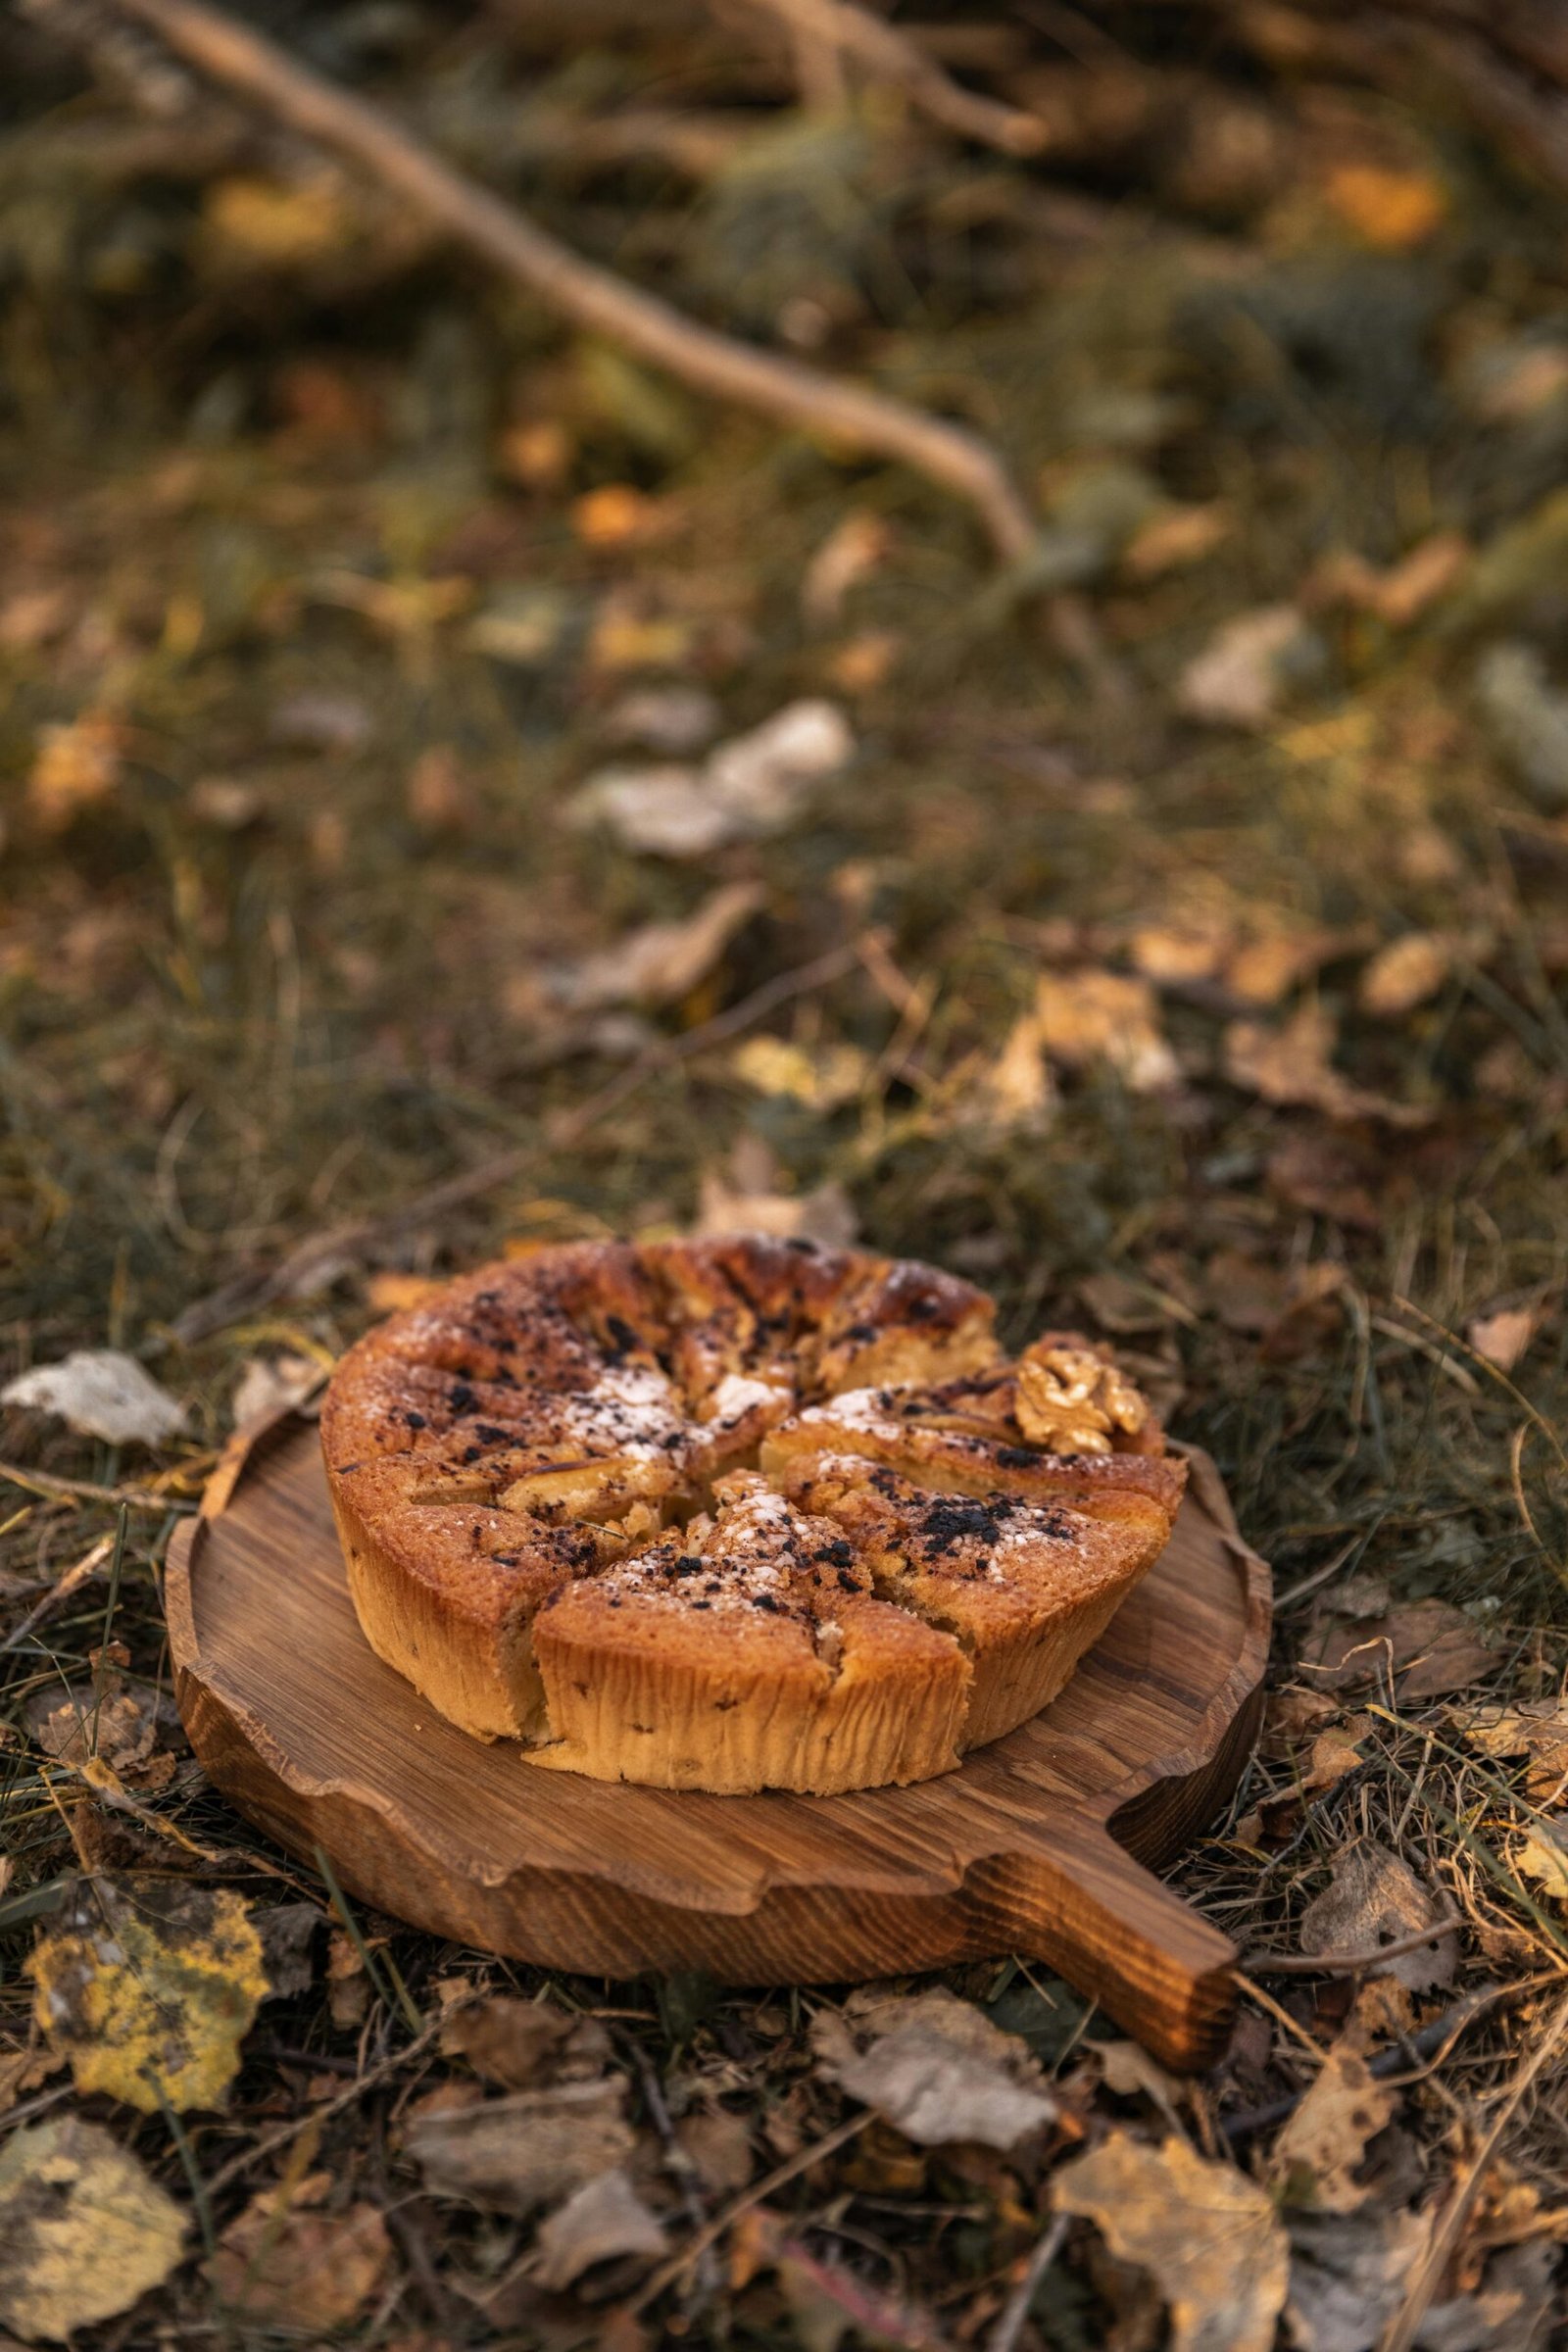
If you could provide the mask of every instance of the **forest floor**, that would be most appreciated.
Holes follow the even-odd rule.
[[[922,481],[706,403],[554,321],[354,180],[221,115],[155,121],[21,32],[0,157],[3,847],[0,1253],[6,1379],[98,1348],[130,1355],[180,1414],[114,1446],[35,1398],[0,1412],[0,2323],[29,2341],[98,2323],[91,2343],[653,2344],[1153,2346],[1223,2352],[1544,2345],[1568,2210],[1568,695],[1552,681],[1567,649],[1568,267],[1561,205],[1448,124],[1330,74],[1273,79],[1215,53],[1204,103],[1235,134],[1180,147],[1181,63],[1108,64],[1101,146],[1057,169],[975,153],[890,107],[805,114],[764,46],[612,30],[561,66],[501,11],[462,32],[414,8],[317,12],[316,52],[596,256],[717,321],[967,418],[1006,453],[1043,525],[1024,566],[999,575],[965,514]],[[552,1240],[757,1223],[936,1260],[993,1291],[1009,1343],[1064,1319],[1118,1348],[1181,1436],[1211,1450],[1279,1594],[1265,1733],[1234,1801],[1171,1876],[1241,1949],[1298,1963],[1248,1971],[1230,2052],[1210,2076],[1175,2081],[1027,1958],[965,1966],[939,1982],[1012,2041],[962,2034],[924,1983],[785,1991],[556,1977],[421,1936],[340,1897],[232,1814],[195,1766],[173,1711],[160,1592],[163,1554],[236,1421],[313,1386],[363,1328],[443,1272]],[[1000,2144],[916,2136],[841,2086],[848,2030],[923,2034],[975,2097],[1010,2082],[1049,2119]],[[821,759],[735,806],[715,798],[707,752],[800,705]],[[480,2177],[473,2123],[512,2097],[526,2121],[499,2178]],[[1303,1972],[1303,1919],[1315,1950],[1402,1945],[1378,1969]],[[644,145],[587,135],[631,109]],[[651,91],[688,146],[641,122]]]

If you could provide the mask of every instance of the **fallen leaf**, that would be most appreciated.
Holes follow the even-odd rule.
[[[1153,2147],[1115,2130],[1097,2147],[1059,2170],[1052,2184],[1055,2209],[1091,2220],[1101,2231],[1113,2257],[1148,2270],[1170,2311],[1170,2352],[1269,2352],[1288,2287],[1288,2245],[1272,2202],[1264,2190],[1234,2167],[1205,2160],[1174,2136]]]
[[[634,2135],[623,2114],[625,2082],[614,2078],[517,2092],[449,2111],[421,2114],[411,2123],[406,2146],[431,2194],[466,2198],[477,2204],[525,2216],[624,2163],[634,2151]]]
[[[603,718],[599,729],[606,741],[632,744],[673,758],[702,751],[719,729],[719,710],[710,693],[692,685],[643,688],[622,696]]]
[[[1560,1803],[1568,1787],[1568,1700],[1559,1698],[1486,1709],[1459,1722],[1466,1742],[1494,1758],[1528,1757],[1524,1791],[1534,1804],[1551,1806]]]
[[[1347,2217],[1302,2212],[1290,2220],[1291,2265],[1286,2326],[1297,2352],[1373,2352],[1386,2327],[1404,2300],[1408,2279],[1427,2250],[1430,2234],[1429,2219],[1412,2212]]]
[[[598,2263],[641,2257],[644,2268],[665,2250],[666,2240],[662,2226],[639,2196],[626,2173],[617,2167],[586,2181],[538,2227],[536,2277],[543,2285],[563,2291]]]
[[[106,1685],[98,1693],[86,1688],[46,1710],[34,1728],[34,1736],[46,1754],[76,1764],[91,1756],[98,1756],[120,1773],[145,1763],[157,1742],[156,1705],[142,1697]]]
[[[1568,1905],[1568,1825],[1541,1823],[1530,1830],[1508,1849],[1508,1861],[1515,1873],[1538,1886],[1548,1899]],[[1564,1827],[1564,1837],[1559,1840],[1558,1826]]]
[[[820,1114],[856,1099],[865,1087],[872,1064],[863,1050],[845,1040],[820,1044],[812,1051],[772,1035],[760,1034],[744,1041],[734,1052],[730,1064],[736,1075],[762,1095],[793,1101]]]
[[[1511,1372],[1527,1351],[1539,1326],[1539,1313],[1534,1307],[1503,1308],[1474,1319],[1467,1327],[1466,1336],[1478,1354],[1504,1372]]]
[[[1143,924],[1130,935],[1127,952],[1136,969],[1157,986],[1182,986],[1215,977],[1232,946],[1233,936],[1228,925],[1199,928],[1160,924]]]
[[[1329,1057],[1336,1040],[1336,1023],[1325,1007],[1307,1002],[1278,1027],[1247,1020],[1232,1022],[1224,1033],[1222,1050],[1225,1074],[1231,1083],[1276,1105],[1313,1107],[1335,1117],[1376,1116],[1397,1126],[1422,1122],[1427,1115],[1353,1085],[1332,1066]]]
[[[111,796],[120,779],[124,733],[122,723],[105,712],[89,712],[67,724],[45,725],[38,730],[35,755],[27,785],[29,808],[40,825],[48,832],[63,831],[80,810]]]
[[[1075,972],[1047,972],[1038,981],[1035,1013],[1042,1050],[1051,1059],[1070,1069],[1104,1062],[1114,1069],[1132,1093],[1157,1092],[1176,1083],[1179,1067],[1160,1028],[1157,997],[1147,978],[1088,966]]]
[[[180,2210],[136,2159],[100,2126],[68,2114],[17,2130],[0,2150],[0,2322],[25,2337],[57,2339],[128,2310],[144,2293],[162,2284],[181,2259],[185,2223]]]
[[[1375,1840],[1366,1840],[1341,1857],[1328,1886],[1306,1906],[1298,1926],[1300,1951],[1309,1954],[1372,1952],[1441,1918],[1440,1906],[1404,1861]],[[1456,1971],[1459,1952],[1457,1933],[1452,1930],[1427,1944],[1376,1964],[1368,1974],[1391,1976],[1412,1992],[1427,1991],[1448,1984]]]
[[[872,2106],[908,2138],[928,2147],[968,2140],[1004,2150],[1054,2120],[1057,2109],[1024,2041],[998,2029],[975,2008],[939,1987],[907,1998],[853,1994],[842,2011],[823,2010],[812,2024],[811,2040],[820,2064],[843,2090]]]
[[[1390,2122],[1396,2099],[1369,2071],[1363,2029],[1354,2017],[1328,2052],[1296,2111],[1285,2121],[1269,2157],[1269,2173],[1286,2202],[1342,2214],[1357,2210],[1372,2192],[1354,2177],[1364,2160],[1367,2142]]]
[[[655,1006],[680,1002],[710,974],[734,937],[761,904],[764,894],[759,884],[734,882],[716,889],[683,921],[650,923],[631,932],[613,946],[584,957],[559,974],[555,993],[571,1010],[584,1011],[626,1003]]]
[[[498,1995],[460,2008],[443,2026],[442,2046],[448,2053],[464,2056],[478,2075],[509,2089],[520,2089],[547,2070],[553,2082],[600,2075],[612,2052],[608,2037],[599,2022],[549,2003]]]
[[[1482,1639],[1473,1621],[1448,1603],[1433,1600],[1410,1603],[1378,1615],[1366,1614],[1346,1625],[1346,1610],[1338,1599],[1331,1602],[1303,1644],[1303,1663],[1311,1668],[1314,1682],[1327,1690],[1368,1686],[1392,1670],[1402,1701],[1440,1696],[1489,1679],[1496,1665],[1496,1654]]]
[[[1139,582],[1159,577],[1172,570],[1183,569],[1200,562],[1230,535],[1235,525],[1230,510],[1220,502],[1201,505],[1176,505],[1156,513],[1136,531],[1120,555],[1121,571]]]
[[[1290,1205],[1357,1229],[1372,1230],[1378,1225],[1378,1210],[1369,1185],[1367,1161],[1343,1139],[1332,1134],[1299,1132],[1287,1136],[1268,1157],[1265,1174],[1270,1192]]]
[[[201,2267],[235,2321],[256,2328],[297,2328],[313,2334],[346,2325],[358,2315],[384,2281],[393,2251],[382,2215],[368,2203],[356,2203],[340,2214],[314,2212],[297,2200],[279,2212],[277,2191],[263,2191],[225,2228],[216,2253]]]
[[[441,1279],[392,1270],[385,1270],[369,1275],[365,1284],[366,1300],[377,1314],[389,1314],[420,1305],[444,1287]]]
[[[855,750],[854,736],[837,706],[819,699],[791,703],[759,727],[714,748],[701,767],[677,766],[604,769],[585,783],[565,806],[566,820],[578,826],[603,822],[629,848],[679,858],[701,857],[728,842],[776,834],[796,819],[812,788],[844,768]]]
[[[1218,627],[1203,650],[1187,665],[1178,683],[1174,700],[1186,714],[1209,724],[1253,729],[1263,726],[1295,685],[1307,683],[1323,668],[1323,644],[1294,605],[1277,605],[1233,616]]]
[[[257,1907],[252,1913],[252,1922],[261,1938],[263,1965],[270,1998],[294,1998],[310,1990],[315,1979],[314,1948],[322,1914],[313,1903],[293,1902]]]
[[[727,2197],[749,2184],[755,2169],[749,2117],[719,2107],[690,2112],[675,2125],[677,2143],[710,2196]]]
[[[1451,967],[1455,944],[1448,935],[1433,932],[1412,932],[1388,944],[1374,956],[1363,970],[1356,995],[1362,1010],[1382,1018],[1402,1015],[1429,1001],[1443,985]]]
[[[907,643],[903,633],[889,629],[860,631],[834,650],[824,671],[829,682],[843,692],[852,695],[870,694],[887,682]]]
[[[1328,175],[1325,191],[1334,210],[1367,244],[1381,251],[1405,252],[1428,240],[1446,220],[1449,204],[1443,183],[1427,172],[1369,163],[1346,163],[1337,166]]]
[[[771,2253],[771,2265],[789,2310],[793,2340],[806,2352],[836,2352],[845,2339],[881,2347],[884,2352],[947,2352],[947,2340],[927,2314],[875,2289],[844,2264],[818,2258],[797,2239],[784,2238]]]
[[[185,1426],[185,1408],[148,1376],[138,1361],[117,1349],[78,1350],[53,1365],[37,1367],[13,1379],[0,1393],[0,1403],[24,1406],[63,1417],[73,1430],[116,1445],[135,1442],[154,1446]]]
[[[794,1195],[733,1191],[715,1171],[706,1171],[701,1179],[700,1211],[692,1230],[698,1238],[713,1238],[744,1232],[761,1233],[779,1239],[807,1239],[826,1248],[850,1247],[858,1235],[858,1222],[852,1200],[842,1185],[833,1179],[808,1192]]]
[[[268,1990],[260,1936],[240,1896],[140,1874],[79,1881],[58,1924],[40,1938],[30,1961],[36,2020],[53,2044],[68,2053],[78,2091],[103,2091],[146,2112],[219,2106],[238,2069],[241,2041]]]
[[[1488,647],[1477,664],[1473,689],[1482,717],[1501,758],[1542,806],[1554,810],[1568,804],[1568,695],[1553,684],[1544,659],[1536,647],[1512,638]]]
[[[353,693],[318,690],[286,696],[271,711],[268,731],[271,740],[286,749],[349,754],[365,747],[374,732],[374,719],[367,702]]]
[[[1362,945],[1358,933],[1323,927],[1296,928],[1279,925],[1255,931],[1226,957],[1222,978],[1227,992],[1243,1004],[1259,1008],[1274,1005],[1327,963]]]
[[[885,518],[867,510],[854,510],[836,525],[809,560],[802,584],[802,609],[808,620],[820,627],[836,621],[849,591],[884,561],[892,545],[892,532]]]
[[[210,231],[247,262],[281,267],[296,266],[339,249],[351,230],[345,193],[334,176],[322,171],[290,182],[246,173],[215,180],[206,190],[202,207],[204,222]]]
[[[968,1116],[976,1126],[997,1135],[1020,1132],[1042,1132],[1051,1122],[1056,1106],[1056,1093],[1044,1053],[1041,1023],[1036,1015],[1028,1012],[1015,1019],[997,1058],[981,1067],[972,1082],[966,1104]]]
[[[242,1429],[303,1401],[325,1379],[325,1368],[313,1358],[287,1351],[271,1356],[254,1356],[245,1363],[235,1387],[230,1406],[235,1429]]]

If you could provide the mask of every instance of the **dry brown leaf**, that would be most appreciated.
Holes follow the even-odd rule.
[[[1035,1014],[1041,1048],[1051,1059],[1071,1070],[1103,1062],[1115,1070],[1132,1093],[1155,1092],[1175,1084],[1179,1067],[1160,1028],[1157,999],[1149,981],[1140,975],[1114,973],[1095,966],[1072,971],[1044,973],[1038,982]]]
[[[1297,2109],[1282,2127],[1269,2160],[1269,2174],[1287,2202],[1338,2213],[1353,2212],[1366,2201],[1371,2189],[1356,2180],[1369,2140],[1387,2125],[1395,2110],[1396,2096],[1369,2072],[1363,2027],[1354,2018],[1329,2051]]]
[[[718,1172],[706,1170],[701,1180],[699,1216],[693,1229],[698,1238],[708,1238],[745,1232],[761,1233],[781,1239],[808,1239],[830,1249],[851,1246],[859,1230],[853,1202],[842,1185],[832,1180],[800,1195],[733,1191]]]
[[[1369,1686],[1392,1670],[1402,1701],[1445,1695],[1487,1680],[1495,1669],[1496,1653],[1483,1641],[1473,1621],[1451,1605],[1435,1599],[1410,1603],[1377,1614],[1367,1613],[1347,1624],[1343,1600],[1337,1595],[1307,1638],[1302,1655],[1317,1684],[1329,1690]]]
[[[449,2054],[463,2055],[482,2078],[510,2089],[521,2089],[547,2071],[552,2081],[579,2080],[600,2075],[611,2055],[610,2041],[601,2024],[550,2003],[498,1995],[459,2009],[443,2026],[442,2046]]]
[[[846,765],[856,750],[854,736],[839,707],[818,698],[789,703],[761,725],[713,749],[700,767],[669,765],[600,770],[566,804],[565,816],[572,825],[606,824],[628,848],[674,858],[703,858],[725,843],[779,833],[801,814],[811,792]]]
[[[59,1415],[72,1429],[118,1446],[133,1442],[155,1446],[185,1427],[185,1409],[153,1380],[135,1359],[117,1349],[76,1350],[55,1364],[36,1367],[15,1378],[0,1393],[0,1402]]]
[[[1043,1050],[1041,1023],[1032,1012],[1016,1017],[997,1057],[978,1071],[968,1102],[968,1116],[980,1127],[992,1133],[1040,1132],[1051,1123],[1056,1106],[1056,1092]]]
[[[1539,1327],[1540,1317],[1537,1309],[1530,1306],[1499,1309],[1475,1319],[1467,1327],[1466,1336],[1478,1354],[1504,1372],[1511,1372],[1527,1351]]]
[[[1202,505],[1176,505],[1157,512],[1136,531],[1121,553],[1120,568],[1130,579],[1141,581],[1156,578],[1172,570],[1184,569],[1200,562],[1229,536],[1235,524],[1230,511],[1221,501]]]
[[[282,267],[296,266],[337,251],[353,229],[346,192],[334,172],[318,171],[291,182],[250,174],[236,174],[216,180],[206,190],[202,206],[204,224],[212,235],[247,263]]]
[[[1223,1036],[1224,1074],[1234,1084],[1276,1105],[1313,1107],[1337,1118],[1374,1116],[1401,1126],[1423,1122],[1427,1114],[1395,1103],[1380,1095],[1354,1086],[1333,1067],[1330,1058],[1337,1033],[1333,1016],[1318,1004],[1304,1004],[1280,1027],[1245,1020],[1230,1023]]]
[[[228,1889],[208,1889],[140,1873],[79,1881],[55,1927],[40,1938],[30,1962],[37,2024],[69,2057],[78,2091],[104,2091],[145,2112],[220,2106],[239,2065],[240,2043],[268,1990],[261,1939],[244,1901]]]
[[[1509,1847],[1507,1859],[1515,1874],[1536,1886],[1549,1900],[1568,1905],[1568,1825],[1541,1823],[1533,1828]],[[1557,1833],[1561,1826],[1565,1835],[1560,1842]]]
[[[1383,252],[1406,252],[1427,241],[1447,217],[1448,199],[1442,182],[1428,172],[1365,162],[1345,162],[1328,174],[1325,193],[1338,216],[1368,244]]]
[[[1230,926],[1201,927],[1146,923],[1133,932],[1128,941],[1128,956],[1137,970],[1157,986],[1182,986],[1215,977],[1235,944]]]
[[[1299,1926],[1299,1949],[1308,1954],[1372,1952],[1431,1924],[1443,1916],[1439,1904],[1404,1861],[1378,1842],[1369,1839],[1349,1850],[1337,1865],[1329,1886],[1304,1909]],[[1427,1991],[1450,1983],[1458,1963],[1458,1936],[1451,1930],[1427,1944],[1378,1963],[1369,1974],[1391,1976],[1412,1992]]]
[[[1568,1699],[1559,1698],[1488,1709],[1456,1720],[1467,1742],[1493,1758],[1528,1757],[1524,1791],[1533,1803],[1549,1807],[1561,1803],[1568,1788]]]
[[[574,1012],[626,1004],[654,1006],[679,1003],[710,974],[735,936],[763,901],[760,885],[734,882],[717,888],[684,920],[646,924],[610,947],[587,956],[558,974],[554,994]]]
[[[89,1689],[74,1691],[64,1702],[48,1708],[34,1727],[34,1736],[46,1754],[76,1764],[91,1756],[100,1757],[119,1774],[144,1763],[152,1753],[157,1740],[156,1706],[150,1695],[142,1697],[117,1688],[119,1676],[110,1676],[98,1695]]]
[[[120,779],[125,731],[120,721],[104,712],[89,712],[67,724],[41,726],[27,788],[29,807],[38,823],[48,832],[63,831],[80,810],[111,796]]]
[[[755,2163],[751,2141],[751,2126],[747,2116],[719,2108],[690,2112],[674,2126],[679,2148],[694,2169],[705,2189],[714,2197],[727,2197],[747,2185],[754,2175]]]
[[[876,2289],[844,2264],[821,2259],[797,2239],[785,2238],[771,2249],[770,2261],[789,2311],[792,2336],[804,2352],[837,2352],[845,2342],[881,2346],[888,2352],[948,2352],[949,2340],[928,2315]]]
[[[930,2146],[969,2140],[1004,2150],[1055,2119],[1057,2109],[1024,2041],[994,2027],[976,2008],[939,1987],[912,1997],[853,1994],[842,2012],[824,2009],[812,2023],[811,2042],[822,2068],[850,2096],[863,2100],[911,2140]]]
[[[300,2195],[280,2213],[276,2191],[264,2191],[224,2229],[218,2250],[202,2268],[234,2320],[255,2328],[296,2328],[315,2334],[351,2323],[382,2284],[391,2259],[392,2245],[381,2214],[368,2203],[356,2203],[338,2215],[310,2210]]]
[[[1200,2157],[1183,2141],[1172,2136],[1155,2148],[1118,2131],[1054,2176],[1053,2196],[1056,2209],[1093,2221],[1115,2258],[1148,2270],[1170,2311],[1170,2352],[1269,2352],[1288,2288],[1288,2244],[1271,2198],[1236,2168]]]
[[[664,2251],[666,2240],[662,2226],[639,2196],[625,2171],[616,2168],[586,2181],[538,2227],[536,2276],[542,2285],[564,2291],[598,2263],[639,2257],[645,2268]]]
[[[1361,1009],[1378,1017],[1397,1017],[1429,1001],[1440,990],[1451,967],[1455,944],[1450,935],[1435,932],[1412,932],[1384,946],[1367,963],[1359,980],[1357,997]]]
[[[587,2181],[625,2163],[636,2143],[623,2112],[626,2083],[617,2078],[518,2092],[451,2110],[422,2113],[411,2122],[406,2147],[432,2194],[466,2198],[478,2204],[524,2216],[571,2192]]]
[[[130,2152],[121,2147],[103,2127],[68,2114],[18,2129],[0,2148],[0,2323],[25,2337],[56,2339],[128,2310],[145,2293],[163,2283],[181,2259],[185,2224],[180,2210]]]
[[[854,510],[835,526],[810,559],[802,583],[802,606],[807,619],[819,627],[837,620],[849,591],[884,562],[892,546],[892,531],[885,518],[869,510]]]

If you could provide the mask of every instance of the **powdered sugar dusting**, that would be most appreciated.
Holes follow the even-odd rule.
[[[607,1366],[589,1388],[559,1399],[562,1433],[587,1448],[642,1460],[668,1459],[688,1428],[667,1376],[656,1368],[633,1365]]]
[[[764,1381],[736,1374],[729,1374],[717,1385],[710,1400],[710,1418],[712,1422],[733,1423],[754,1412],[762,1409],[787,1411],[794,1400],[791,1392],[784,1388]]]

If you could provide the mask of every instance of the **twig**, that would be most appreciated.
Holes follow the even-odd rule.
[[[1440,2064],[1453,2044],[1487,2009],[1516,1998],[1545,1981],[1560,1981],[1554,1971],[1547,1980],[1536,1976],[1511,1985],[1481,1986],[1454,2004],[1433,2023],[1369,2060],[1368,2072],[1378,2080],[1396,2079],[1412,2059]],[[1221,2120],[1219,2130],[1228,2141],[1250,2138],[1285,2121],[1301,2104],[1307,2085],[1273,2101]]]
[[[1440,2286],[1460,2232],[1473,2206],[1497,2143],[1532,2084],[1559,2049],[1568,2027],[1568,2001],[1564,2001],[1543,2036],[1523,2062],[1481,2142],[1455,2179],[1450,2195],[1433,2230],[1427,2251],[1408,2286],[1400,2306],[1378,2340],[1378,2352],[1411,2352],[1422,2322]]]
[[[921,54],[898,29],[850,0],[749,0],[749,4],[780,19],[793,34],[803,35],[842,56],[852,56],[873,74],[898,85],[924,114],[958,134],[1013,156],[1037,155],[1047,142],[1047,126],[1037,115],[973,92],[956,82],[933,60]]]
[[[1003,2309],[987,2341],[986,2352],[1011,2352],[1027,2319],[1036,2289],[1055,2259],[1067,2231],[1070,2216],[1058,2213],[1035,2246],[1022,2275]]]
[[[115,1537],[104,1536],[46,1592],[23,1619],[0,1640],[0,1655],[21,1645],[37,1624],[57,1606],[80,1589],[111,1555],[115,1547]]]
[[[267,111],[288,127],[353,161],[453,236],[582,328],[608,337],[705,393],[752,408],[830,441],[903,463],[970,504],[1004,563],[1018,562],[1033,541],[1035,527],[1023,498],[997,454],[980,435],[881,393],[825,375],[798,361],[753,348],[683,315],[670,305],[579,256],[501,197],[453,169],[379,108],[328,81],[264,37],[199,0],[107,0],[114,13],[150,28],[184,62]]]
[[[872,2112],[866,2109],[834,2129],[728,2201],[707,2225],[654,2272],[624,2308],[633,2317],[642,2311],[725,2233],[741,2214],[754,2208],[782,2186],[848,2142],[872,2121]]]
[[[220,1330],[239,1313],[291,1294],[333,1259],[359,1252],[413,1224],[434,1220],[524,1173],[538,1157],[537,1142],[512,1149],[414,1196],[396,1207],[347,1223],[303,1244],[283,1257],[270,1273],[242,1273],[185,1309],[172,1326],[173,1336],[186,1346]],[[732,1007],[679,1037],[651,1048],[630,1070],[572,1110],[550,1138],[557,1150],[576,1145],[598,1119],[618,1106],[650,1078],[729,1038],[786,1003],[841,976],[858,959],[858,946],[845,946],[766,981]]]
[[[0,1459],[0,1479],[47,1499],[112,1504],[131,1509],[164,1512],[181,1507],[181,1499],[132,1486],[108,1486],[62,1477]]]
[[[1332,1975],[1355,1973],[1416,1950],[1463,1928],[1465,1922],[1457,1916],[1447,1916],[1381,1946],[1357,1952],[1309,1954],[1295,1954],[1261,1951],[1245,1955],[1239,1965],[1250,1973],[1274,1975],[1308,1974]]]
[[[215,2197],[256,2164],[289,2143],[314,2121],[323,2124],[358,2101],[361,2097],[434,2044],[459,2004],[453,2003],[416,2037],[370,2068],[342,2092],[238,2153],[207,2180],[208,2197]]]

